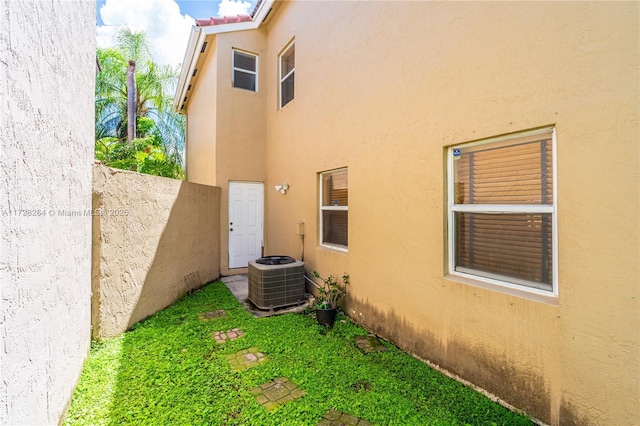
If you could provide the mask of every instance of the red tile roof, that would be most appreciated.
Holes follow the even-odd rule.
[[[206,19],[196,19],[196,25],[200,27],[216,25],[235,23],[246,22],[253,20],[251,16],[243,14],[243,15],[232,16],[218,17],[213,17]]]

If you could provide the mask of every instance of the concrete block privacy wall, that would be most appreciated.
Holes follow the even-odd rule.
[[[95,1],[10,1],[0,0],[0,171],[2,182],[0,186],[0,276],[1,288],[0,331],[2,342],[0,349],[0,425],[58,424],[68,405],[90,347],[91,217],[76,213],[88,211],[91,207],[91,164],[93,159],[95,52]]]
[[[98,164],[93,170],[93,257],[92,286],[93,290],[92,311],[93,336],[97,339],[112,337],[122,333],[134,324],[171,304],[186,293],[218,278],[220,273],[219,247],[220,225],[220,188],[113,169]]]

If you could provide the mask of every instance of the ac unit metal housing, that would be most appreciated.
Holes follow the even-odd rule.
[[[304,263],[288,256],[267,256],[248,263],[248,299],[260,309],[271,309],[298,304],[302,304],[305,300],[304,267]]]

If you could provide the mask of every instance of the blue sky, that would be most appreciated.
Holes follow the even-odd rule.
[[[152,45],[152,51],[155,61],[164,64],[176,65],[182,62],[191,28],[196,18],[206,18],[214,16],[227,16],[251,12],[257,0],[97,0],[97,18],[96,39],[98,48],[110,47],[113,36],[119,27],[126,26],[135,31],[145,31]]]
[[[204,18],[218,15],[218,8],[219,0],[173,0],[178,4],[180,11],[183,15],[188,15],[194,18]],[[97,25],[99,26],[104,25],[99,12],[101,6],[105,4],[107,0],[97,0]],[[255,0],[251,3],[255,4]]]

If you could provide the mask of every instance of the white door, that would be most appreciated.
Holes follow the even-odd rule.
[[[229,244],[229,268],[243,268],[248,266],[248,262],[261,257],[263,242],[263,184],[250,182],[229,182],[229,222],[228,226]]]

